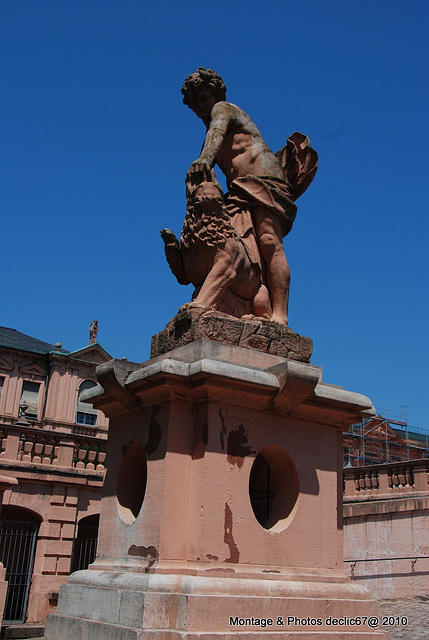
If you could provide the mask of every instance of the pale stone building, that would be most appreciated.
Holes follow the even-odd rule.
[[[8,587],[4,616],[4,622],[30,622],[44,621],[47,614],[55,609],[59,587],[73,570],[85,567],[92,561],[95,552],[101,491],[103,480],[108,421],[103,414],[80,401],[80,392],[96,384],[95,370],[97,365],[112,358],[96,341],[96,334],[92,334],[90,344],[71,353],[63,349],[60,344],[52,345],[11,329],[0,327],[0,474],[16,478],[19,483],[5,491],[1,515],[0,560],[5,564]]]
[[[344,556],[346,573],[354,580],[368,588],[377,599],[413,597],[418,596],[428,598],[429,592],[429,459],[422,459],[362,467],[350,467],[344,470]]]

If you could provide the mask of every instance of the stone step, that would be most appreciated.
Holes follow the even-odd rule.
[[[31,624],[3,624],[1,628],[0,634],[0,638],[5,639],[21,640],[25,640],[29,638],[43,638],[44,632],[44,625]]]

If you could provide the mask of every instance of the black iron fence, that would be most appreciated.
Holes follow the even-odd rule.
[[[3,506],[1,514],[0,527],[0,560],[6,568],[6,574],[5,578],[8,584],[3,621],[8,622],[24,622],[26,618],[28,598],[32,574],[37,536],[40,524],[40,518],[26,509],[13,506]]]

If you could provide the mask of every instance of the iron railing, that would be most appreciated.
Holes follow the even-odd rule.
[[[6,578],[8,585],[3,620],[7,622],[24,622],[26,618],[28,598],[31,582],[37,536],[40,522],[37,517],[26,509],[10,506],[3,506],[0,523],[0,560],[6,568]]]

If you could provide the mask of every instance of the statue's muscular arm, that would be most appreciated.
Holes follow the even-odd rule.
[[[192,163],[188,173],[192,184],[199,184],[203,179],[211,180],[211,170],[216,162],[217,155],[227,134],[231,124],[234,119],[234,113],[230,104],[225,102],[219,102],[214,105],[212,112],[203,147],[199,158]]]
[[[219,165],[226,177],[229,189],[230,184],[236,177],[249,175],[270,176],[284,180],[285,176],[279,160],[274,156],[264,141],[258,129],[247,114],[235,105],[223,101],[215,104],[212,109],[207,127],[205,141],[199,158],[192,163],[188,173],[188,178],[194,186],[205,180],[211,181],[211,171],[215,164]]]

